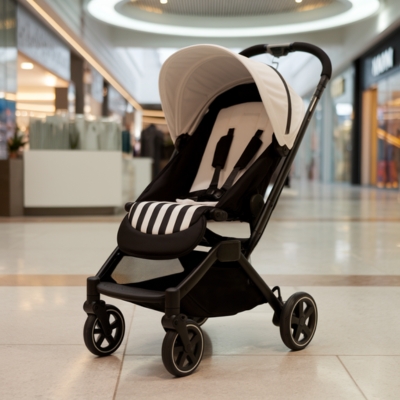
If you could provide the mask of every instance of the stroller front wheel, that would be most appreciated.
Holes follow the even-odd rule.
[[[293,350],[302,350],[311,342],[316,330],[318,317],[318,313],[315,301],[310,294],[299,292],[292,295],[285,303],[282,310],[280,320],[280,332],[282,340],[286,346]]]
[[[106,312],[108,316],[108,321],[110,325],[111,333],[110,335],[106,335],[99,319],[95,314],[89,314],[85,323],[83,333],[85,344],[89,351],[98,356],[108,356],[117,350],[122,342],[125,331],[125,323],[124,318],[121,312],[117,307],[110,305],[106,305]]]
[[[204,338],[200,327],[192,321],[188,320],[187,328],[190,342],[191,352],[186,352],[183,343],[177,331],[168,330],[164,338],[162,346],[162,360],[164,365],[168,372],[177,377],[182,377],[187,376],[194,372],[200,363],[203,355],[204,347]]]

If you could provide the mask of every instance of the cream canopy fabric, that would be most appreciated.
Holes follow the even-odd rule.
[[[223,47],[215,45],[195,45],[180,50],[170,57],[164,64],[160,72],[159,87],[161,101],[171,137],[174,142],[179,135],[185,133],[192,134],[211,103],[218,95],[235,86],[246,83],[254,82],[257,86],[267,114],[271,122],[276,137],[280,145],[291,148],[298,132],[304,115],[304,106],[301,97],[297,95],[291,87],[287,84],[290,95],[292,108],[290,129],[289,134],[285,134],[289,109],[287,92],[280,76],[268,65],[245,57],[235,53]]]

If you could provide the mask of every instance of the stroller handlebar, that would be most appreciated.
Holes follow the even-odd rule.
[[[249,58],[258,55],[266,53],[270,54],[276,57],[286,56],[289,53],[299,51],[308,53],[313,55],[319,59],[322,65],[322,69],[321,76],[325,76],[330,80],[332,72],[332,67],[330,59],[328,55],[320,48],[314,45],[308,43],[302,42],[294,42],[292,43],[279,44],[273,45],[263,44],[252,46],[243,50],[240,54],[244,56]]]

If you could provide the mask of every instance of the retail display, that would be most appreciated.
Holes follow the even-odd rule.
[[[106,151],[120,151],[122,148],[122,129],[120,125],[114,121],[104,118],[93,120],[88,120],[82,115],[77,115],[74,120],[70,120],[67,116],[54,116],[47,116],[45,120],[31,118],[29,126],[30,149],[77,150],[90,150],[95,151],[99,150]]]
[[[292,350],[302,350],[311,342],[316,330],[318,317],[316,303],[310,294],[300,292],[283,301],[279,287],[270,288],[250,264],[250,257],[263,233],[278,200],[293,161],[317,104],[331,76],[331,62],[325,52],[313,45],[304,42],[280,45],[256,45],[237,54],[220,46],[199,45],[180,50],[165,62],[160,73],[160,96],[171,136],[176,148],[174,155],[162,172],[155,178],[134,203],[126,203],[127,214],[120,225],[117,239],[118,246],[97,274],[87,279],[87,299],[83,307],[88,316],[84,328],[84,338],[87,348],[95,355],[106,356],[118,349],[124,337],[125,323],[121,311],[99,299],[101,294],[123,300],[164,313],[161,323],[166,333],[162,346],[162,359],[167,371],[176,376],[186,376],[194,372],[201,362],[204,350],[204,338],[201,327],[209,317],[234,315],[268,302],[274,311],[273,324],[280,327],[281,340]],[[305,115],[302,100],[274,68],[248,58],[265,52],[278,57],[297,51],[309,53],[319,58],[322,65],[321,78]],[[245,239],[221,236],[212,231],[211,221],[222,225],[237,221],[248,224],[252,235]],[[277,177],[265,204],[263,196],[273,174],[278,168]]]
[[[398,55],[400,51],[400,29],[396,29],[379,41],[360,58],[359,88],[362,99],[360,117],[362,121],[361,130],[361,159],[362,163],[361,182],[365,185],[369,184],[381,189],[386,189],[398,191],[400,187],[400,59]]]
[[[376,114],[377,120],[376,139],[376,166],[377,186],[380,188],[395,189],[399,189],[400,169],[400,123],[399,90],[400,72],[378,82],[376,94],[377,96],[377,107]]]

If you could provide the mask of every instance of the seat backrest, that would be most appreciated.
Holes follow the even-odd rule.
[[[215,122],[205,150],[196,176],[189,192],[193,192],[207,189],[210,185],[214,171],[212,164],[216,146],[221,137],[227,135],[229,129],[234,128],[234,134],[233,139],[224,168],[220,173],[218,186],[219,188],[223,185],[250,141],[258,129],[263,130],[261,137],[262,145],[246,168],[240,171],[235,180],[234,183],[239,179],[254,162],[266,149],[272,142],[273,129],[262,102],[247,102],[222,109],[219,113]]]

